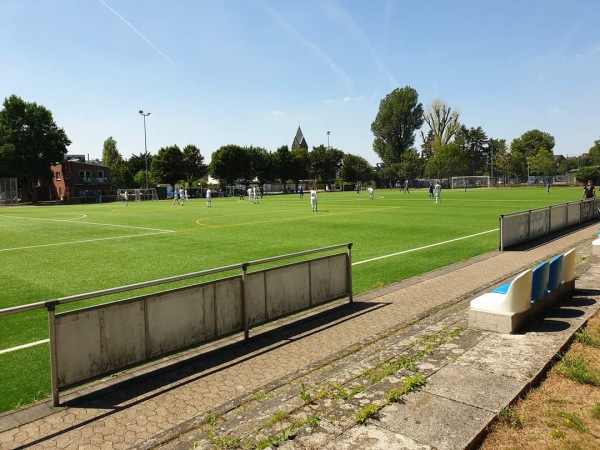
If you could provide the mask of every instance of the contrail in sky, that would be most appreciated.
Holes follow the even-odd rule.
[[[260,1],[259,3],[265,11],[271,15],[281,27],[303,44],[308,47],[321,58],[323,59],[330,68],[340,79],[347,89],[352,89],[353,83],[350,77],[335,63],[331,57],[327,54],[317,45],[300,34],[295,27],[291,25],[288,21],[272,8],[264,1]]]
[[[115,15],[129,27],[159,54],[171,64],[175,67],[178,67],[177,64],[164,53],[159,49],[148,39],[139,31],[126,19],[116,11],[103,0],[97,0],[102,4],[110,11]]]

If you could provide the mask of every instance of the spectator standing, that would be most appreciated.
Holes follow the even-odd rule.
[[[584,198],[588,199],[593,198],[595,198],[595,187],[592,181],[593,180],[588,180],[588,184],[584,186],[583,193]]]

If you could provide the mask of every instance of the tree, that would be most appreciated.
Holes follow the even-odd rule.
[[[552,151],[555,145],[554,137],[547,133],[536,129],[525,132],[521,136],[521,137],[514,139],[511,144],[511,152],[518,152],[526,157],[535,156],[540,149],[543,148],[547,150],[552,154]]]
[[[490,176],[494,177],[507,172],[507,160],[508,150],[505,139],[488,139],[488,149],[490,153],[491,162],[490,167]]]
[[[416,149],[412,148],[403,155],[402,161],[399,165],[399,174],[407,179],[412,180],[421,176],[423,172],[424,164],[424,160],[420,158]]]
[[[596,184],[599,177],[599,173],[597,167],[591,167],[587,166],[579,168],[576,174],[576,178],[579,182],[583,183],[587,183],[588,180],[592,180]]]
[[[422,104],[418,102],[418,95],[415,89],[408,86],[401,89],[397,88],[381,100],[378,114],[370,127],[375,137],[372,149],[380,156],[384,163],[390,164],[400,162],[402,154],[406,152],[414,143],[416,131],[423,125],[423,109]]]
[[[275,175],[284,185],[284,193],[286,190],[286,184],[289,179],[291,179],[293,172],[293,166],[292,155],[287,144],[278,148],[275,153],[274,157],[275,171]]]
[[[530,173],[536,174],[544,176],[551,176],[555,174],[556,169],[556,165],[553,157],[551,153],[547,150],[543,148],[540,148],[536,155],[529,157],[529,165]]]
[[[153,180],[158,183],[170,183],[174,184],[185,179],[185,174],[183,164],[183,155],[180,149],[176,144],[172,146],[164,147],[159,150],[157,155],[153,158],[151,168],[151,175]]]
[[[460,146],[455,143],[450,143],[441,147],[428,162],[426,168],[426,175],[431,178],[446,178],[451,179],[452,176],[457,176],[464,175],[467,165],[467,160]]]
[[[274,158],[266,149],[257,147],[251,147],[246,149],[248,156],[251,170],[250,175],[251,179],[257,178],[262,183],[272,181],[275,177],[275,167]]]
[[[50,165],[62,161],[67,152],[67,148],[71,143],[64,130],[58,127],[54,121],[51,112],[43,106],[26,102],[17,96],[13,95],[4,101],[3,108],[0,112],[0,168],[6,175],[18,177],[24,181],[27,190],[33,201],[37,202],[36,187],[39,180],[50,180],[52,176]]]
[[[481,175],[487,172],[487,168],[489,165],[489,151],[487,148],[488,139],[485,133],[481,127],[467,129],[465,126],[461,126],[456,137],[456,142],[462,149],[465,156],[470,163],[471,175]]]
[[[449,143],[460,128],[460,124],[458,121],[460,113],[456,110],[452,111],[452,108],[448,106],[440,99],[435,99],[429,106],[423,117],[429,127],[429,131],[426,136],[421,130],[421,135],[424,143],[428,142],[433,153],[439,149],[440,147]]]
[[[301,147],[291,150],[291,164],[292,170],[290,175],[290,179],[295,181],[304,180],[308,179],[309,175],[311,158],[309,154],[308,149]],[[282,181],[284,184],[285,182],[283,179]]]
[[[567,157],[562,161],[557,169],[557,174],[565,174],[570,171],[574,169],[578,169],[579,167],[579,158],[577,157]]]
[[[190,186],[193,181],[194,181],[202,177],[207,173],[208,167],[204,162],[204,157],[201,155],[200,150],[197,146],[191,144],[186,146],[185,146],[182,152],[182,167],[184,178]]]
[[[314,177],[319,180],[326,183],[336,178],[337,172],[341,169],[344,156],[344,152],[335,148],[331,147],[328,148],[322,145],[316,147],[309,153],[310,159],[310,169]]]
[[[224,182],[228,185],[234,185],[237,180],[247,180],[251,178],[249,159],[247,150],[237,145],[231,144],[220,148],[212,154],[211,162],[209,165],[209,172],[212,177],[219,179],[222,183]]]
[[[130,186],[133,180],[133,177],[128,165],[123,159],[117,148],[117,142],[111,136],[103,142],[102,163],[110,168],[111,178],[111,182],[115,185],[122,188]],[[145,188],[145,179],[143,185]]]
[[[367,160],[360,156],[351,154],[345,154],[342,161],[341,178],[346,181],[366,180],[368,175],[370,176],[373,170]]]
[[[593,144],[595,145],[590,148],[588,153],[590,162],[591,164],[596,166],[600,166],[600,140],[596,140]]]

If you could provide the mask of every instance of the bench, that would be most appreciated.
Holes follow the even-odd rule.
[[[532,270],[529,269],[522,272],[507,285],[502,286],[497,289],[498,293],[493,291],[482,295],[471,301],[469,311],[469,323],[470,327],[503,333],[512,333],[522,326],[523,322],[529,317],[529,310],[531,306],[532,278]]]
[[[570,296],[575,288],[575,280],[576,254],[574,248],[565,253],[557,255],[550,260],[538,264],[533,270],[529,269],[522,272],[511,281],[496,288],[491,292],[485,293],[471,301],[468,314],[470,327],[503,333],[513,333],[522,326],[528,318],[537,316],[560,299]]]

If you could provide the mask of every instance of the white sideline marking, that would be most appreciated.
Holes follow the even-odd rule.
[[[142,237],[168,233],[175,233],[175,231],[165,230],[156,230],[156,232],[152,233],[137,234],[133,235],[128,235],[113,237],[102,238],[65,242],[54,243],[48,244],[43,244],[31,246],[19,247],[14,248],[0,249],[0,253],[3,252],[41,248],[54,246],[58,246],[76,244],[95,242],[110,240],[114,240],[128,238]]]
[[[6,349],[0,350],[0,354],[10,353],[11,352],[39,345],[44,344],[49,342],[49,339],[45,339],[43,340],[21,345]]]
[[[498,231],[498,228],[474,234],[453,239],[412,249],[407,250],[370,259],[352,263],[352,266],[358,265],[379,260],[400,255],[430,248],[454,242],[474,237],[493,232]]]

